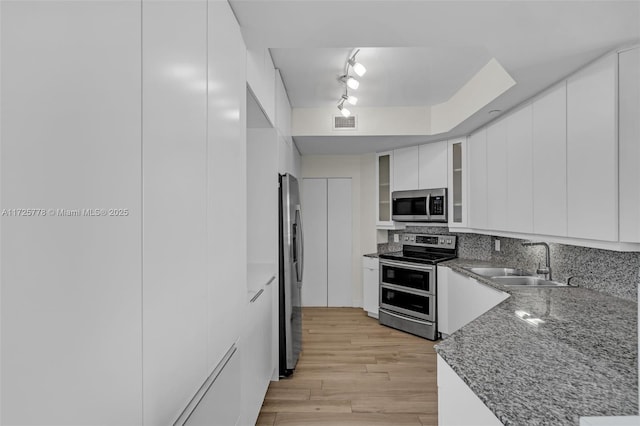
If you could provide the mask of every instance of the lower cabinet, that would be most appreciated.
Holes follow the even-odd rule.
[[[379,300],[379,262],[377,258],[374,258],[363,256],[362,262],[363,268],[362,278],[363,280],[363,308],[370,317],[378,318]]]
[[[453,271],[449,268],[442,266],[438,266],[438,331],[448,335],[459,329],[509,297],[507,293],[494,289],[471,278]]]
[[[466,426],[470,425],[479,426],[502,426],[502,423],[480,399],[475,394],[443,359],[438,354],[437,362],[438,404],[438,424],[444,426]]]
[[[240,375],[242,386],[242,414],[240,420],[241,425],[255,424],[270,381],[273,373],[272,350],[272,297],[273,285],[263,286],[253,297],[246,308],[244,327],[240,343],[240,351],[242,366]]]

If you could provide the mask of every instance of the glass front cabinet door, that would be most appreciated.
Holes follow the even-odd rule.
[[[449,193],[448,204],[449,216],[448,221],[449,227],[467,227],[467,215],[466,190],[467,192],[466,177],[467,173],[466,166],[466,138],[448,140],[448,157],[449,161],[448,170],[448,195]]]

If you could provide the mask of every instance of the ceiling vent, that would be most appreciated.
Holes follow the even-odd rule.
[[[334,116],[333,127],[334,130],[355,130],[357,127],[357,123],[356,116],[352,115],[348,117],[340,116]]]

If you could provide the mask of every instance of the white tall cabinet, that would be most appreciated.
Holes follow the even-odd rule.
[[[617,76],[616,55],[608,55],[574,75],[567,80],[567,189],[568,211],[568,236],[606,241],[618,241],[618,166],[616,104],[616,82]]]
[[[78,425],[95,424],[126,425],[142,423],[142,392],[141,193],[141,5],[134,2],[52,2],[2,1],[1,7],[1,180],[1,209],[43,209],[47,216],[2,215],[1,339],[2,424]],[[81,209],[107,209],[105,216],[85,216]],[[114,214],[109,209],[128,209]]]
[[[239,27],[227,1],[160,2],[146,1],[43,2],[7,1],[0,3],[2,40],[0,205],[1,209],[42,208],[48,214],[34,217],[2,216],[1,380],[1,423],[8,424],[87,425],[173,424],[199,389],[218,371],[222,380],[213,383],[190,423],[235,424],[240,417],[241,381],[229,382],[228,377],[239,377],[241,363],[237,348],[244,311],[240,308],[246,294],[246,220],[245,49]],[[86,215],[83,209],[105,209],[101,216]],[[226,353],[234,353],[228,362],[222,362]]]
[[[206,105],[207,55],[207,1],[175,2],[144,2],[142,42],[143,46],[143,112],[142,116],[143,188],[143,334],[144,422],[149,425],[170,423],[180,414],[207,375],[207,122]],[[167,27],[176,28],[175,33],[166,31]],[[190,90],[184,90],[184,85],[193,85]],[[185,209],[191,212],[185,221]]]
[[[305,268],[302,291],[302,306],[329,306],[333,307],[352,306],[352,194],[350,178],[304,178],[302,185],[302,204],[304,243],[304,264]]]

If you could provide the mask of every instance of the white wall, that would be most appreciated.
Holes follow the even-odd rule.
[[[375,202],[374,198],[375,178],[375,153],[361,156],[302,156],[301,173],[303,178],[352,178],[352,213],[353,217],[352,232],[352,297],[354,306],[362,306],[363,295],[362,290],[362,278],[361,255],[377,251],[375,225]]]

